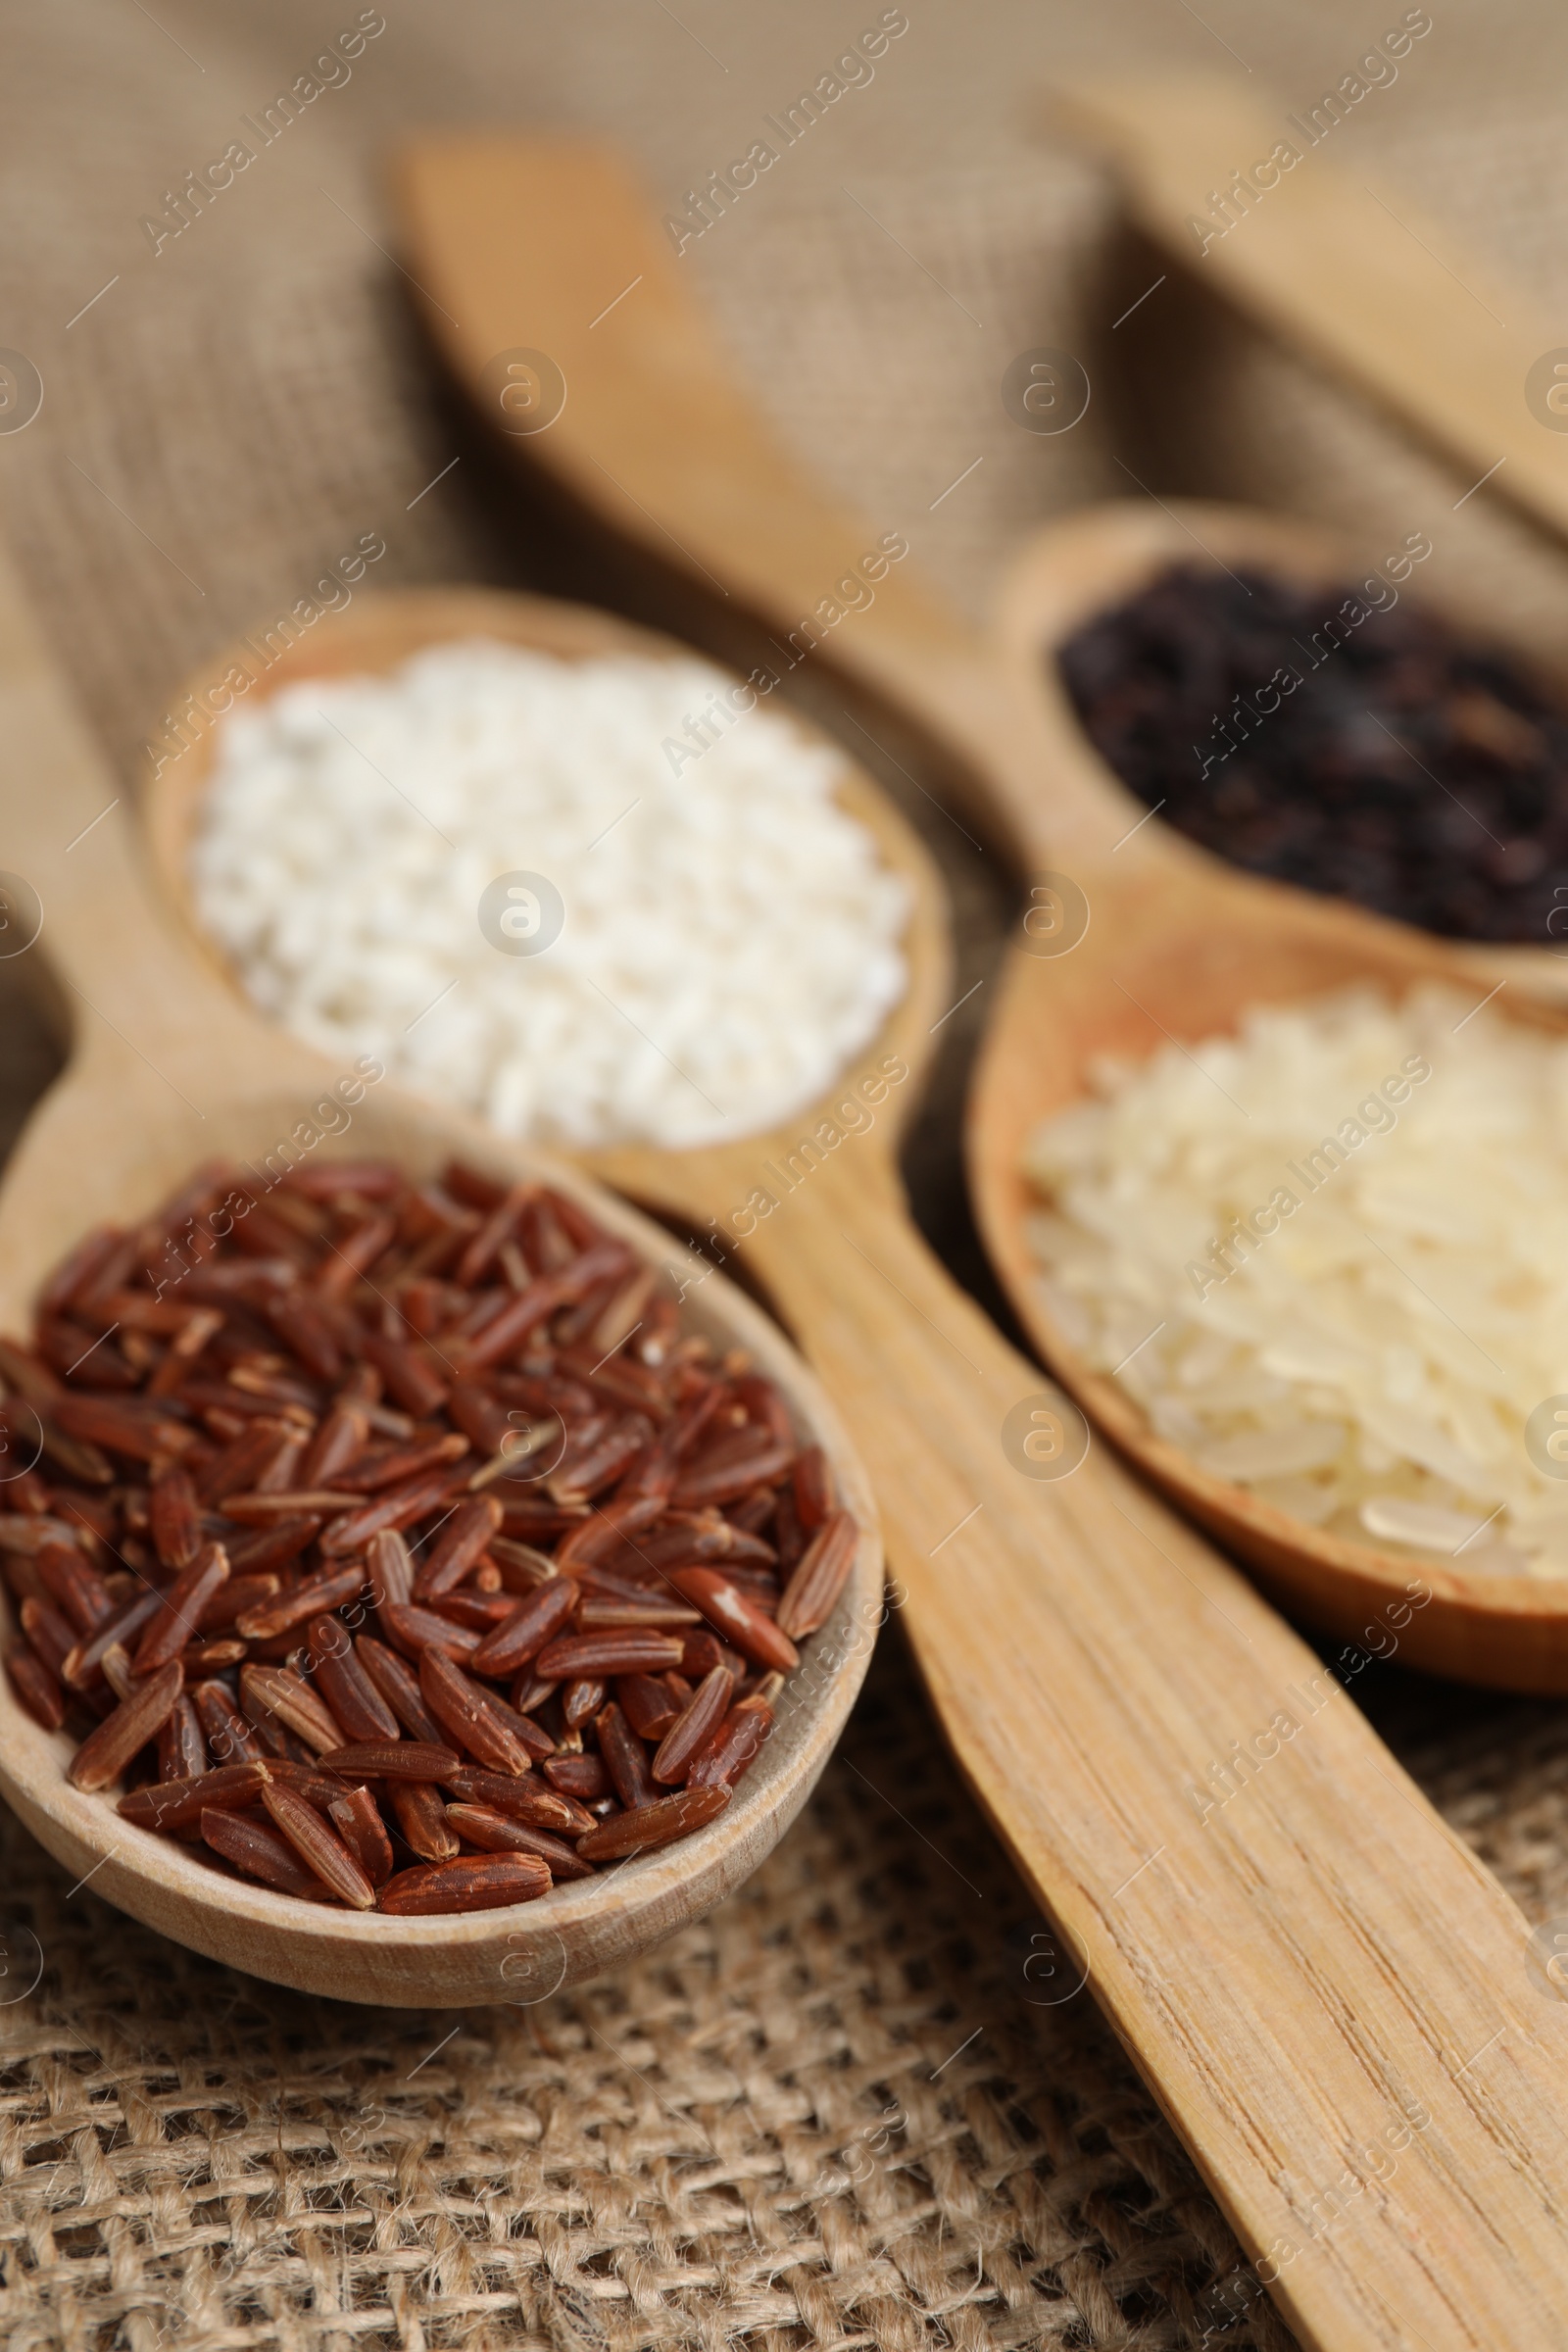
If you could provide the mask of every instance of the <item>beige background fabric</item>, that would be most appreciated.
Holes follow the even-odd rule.
[[[747,1890],[649,1961],[572,1999],[429,2018],[307,2001],[195,1960],[111,1913],[0,1818],[0,2332],[10,2347],[1082,2347],[1287,2346],[1216,2209],[958,1788],[895,1630],[817,1801]],[[401,128],[456,122],[599,132],[631,151],[661,211],[746,145],[880,10],[833,0],[385,1],[386,30],[206,214],[155,255],[139,221],[359,13],[310,0],[60,0],[29,10],[0,9],[0,345],[27,353],[46,383],[38,421],[0,440],[0,502],[50,628],[126,778],[179,678],[230,635],[299,595],[367,530],[388,542],[376,585],[476,578],[594,590],[576,559],[522,518],[428,376],[387,245],[379,161]],[[1277,0],[1108,0],[1092,10],[906,0],[907,32],[686,260],[755,393],[802,458],[890,527],[975,615],[1017,538],[1046,515],[1148,484],[1295,507],[1370,541],[1431,528],[1435,575],[1481,581],[1498,622],[1549,652],[1568,614],[1560,557],[1489,492],[1454,510],[1463,487],[1365,407],[1171,279],[1122,329],[1116,316],[1156,274],[1096,172],[1050,127],[1049,88],[1066,74],[1219,67],[1294,108],[1339,77],[1398,11]],[[1435,4],[1433,31],[1344,131],[1346,167],[1403,190],[1554,314],[1568,314],[1568,160],[1556,116],[1568,22],[1542,7]],[[1437,1802],[1537,1919],[1568,1911],[1568,1745],[1560,1710],[1363,1674],[1354,1690]],[[956,1020],[910,1169],[926,1228],[987,1297],[952,1143],[970,1023]],[[1082,352],[1097,389],[1084,423],[1055,441],[1019,433],[997,397],[1006,361],[1040,342]],[[968,982],[990,966],[1005,882],[889,770],[950,874]],[[0,1142],[48,1080],[56,1051],[0,964]]]

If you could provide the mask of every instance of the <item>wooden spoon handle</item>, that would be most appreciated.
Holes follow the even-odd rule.
[[[855,1143],[778,1195],[738,1252],[774,1296],[844,1414],[881,1500],[895,1596],[959,1760],[1054,1926],[1021,1944],[1015,1964],[1023,1996],[1046,2006],[1070,1995],[1085,1976],[1150,2078],[1304,2340],[1325,2347],[1476,2347],[1545,2340],[1568,2296],[1568,2249],[1554,2184],[1568,2176],[1560,2071],[1568,2055],[1568,2013],[1531,1994],[1521,1915],[1382,1747],[1338,1678],[1210,1548],[1096,1444],[1075,1471],[1052,1480],[1052,1421],[1078,1418],[949,1278],[915,1233],[892,1173],[848,1166]],[[933,1853],[932,1873],[982,1939],[996,1936],[961,1851]],[[735,1223],[733,1181],[684,1207]],[[865,1805],[899,1807],[899,1787],[869,1777]],[[1396,1651],[1398,1626],[1368,1627],[1371,1646]]]
[[[205,1029],[241,1018],[195,957],[170,937],[154,910],[126,815],[122,785],[86,723],[31,611],[22,579],[6,547],[0,543],[0,845],[4,865],[22,884],[12,921],[26,929],[40,906],[43,923],[34,949],[69,991],[78,1034],[97,1051],[128,1048],[159,1062],[179,1055],[192,1033],[197,1005]]]
[[[944,788],[980,829],[1000,832],[1025,871],[1109,852],[1115,810],[1056,768],[1047,728],[997,656],[918,576],[923,514],[878,525],[837,506],[785,454],[741,389],[692,289],[691,273],[616,156],[585,142],[466,137],[420,139],[402,152],[394,179],[403,239],[428,329],[489,423],[623,541],[766,631],[745,658],[765,660],[778,677],[837,669],[904,727],[912,716],[929,731],[945,770]]]
[[[1470,483],[1489,477],[1497,493],[1568,530],[1568,411],[1544,405],[1548,390],[1567,400],[1568,373],[1551,375],[1552,354],[1568,358],[1562,329],[1516,287],[1497,288],[1488,265],[1462,250],[1398,191],[1374,191],[1345,162],[1354,126],[1265,108],[1232,82],[1207,76],[1177,80],[1163,75],[1157,83],[1122,80],[1070,87],[1060,97],[1067,122],[1113,162],[1135,218],[1202,284],[1207,284],[1365,389],[1456,460]]]

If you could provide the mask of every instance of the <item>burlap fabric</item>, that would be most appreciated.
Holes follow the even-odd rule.
[[[818,1799],[745,1892],[645,1964],[569,2000],[427,2018],[309,2002],[197,1961],[112,1913],[0,1823],[0,2328],[9,2347],[679,2346],[1286,2346],[1220,2216],[1092,2004],[1054,1964],[1041,1927],[953,1776],[894,1631]],[[385,536],[382,583],[476,577],[591,589],[569,550],[531,535],[454,425],[410,335],[378,204],[376,155],[407,122],[507,120],[606,130],[637,154],[662,209],[738,151],[877,14],[798,0],[784,13],[709,0],[385,6],[386,28],[213,206],[156,253],[140,221],[309,64],[340,21],[292,0],[248,13],[208,0],[59,0],[45,13],[8,7],[0,123],[0,345],[27,353],[46,383],[38,421],[0,440],[0,496],[44,614],[126,774],[179,676],[231,633],[295,599],[366,530]],[[1176,275],[1118,329],[1113,321],[1162,270],[1124,232],[1099,177],[1043,130],[1042,88],[1064,70],[1246,65],[1292,107],[1346,72],[1367,39],[1360,9],[1191,11],[1127,0],[1048,26],[1020,0],[908,6],[909,28],[757,193],[687,255],[757,395],[806,459],[911,544],[972,612],[1017,533],[1047,513],[1147,484],[1295,505],[1374,540],[1431,527],[1435,572],[1484,580],[1499,618],[1549,645],[1568,608],[1560,560],[1536,534],[1410,448],[1365,407],[1213,311]],[[1568,170],[1548,108],[1568,40],[1554,16],[1469,0],[1345,132],[1347,161],[1399,181],[1548,300],[1561,289]],[[1560,1711],[1366,1675],[1355,1691],[1439,1804],[1536,1917],[1568,1908],[1568,1745]],[[911,1163],[920,1215],[957,1268],[983,1287],[951,1139],[967,1040],[958,1019]],[[1040,342],[1081,351],[1097,385],[1084,424],[1054,442],[1016,432],[996,394],[1007,359]],[[954,828],[905,791],[954,884],[968,984],[993,955],[1004,886]],[[48,1080],[55,1051],[0,966],[0,1141]]]

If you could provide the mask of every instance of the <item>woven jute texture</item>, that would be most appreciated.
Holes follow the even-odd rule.
[[[893,1622],[843,1748],[787,1842],[741,1894],[640,1966],[567,1999],[428,2017],[312,2002],[196,1960],[110,1911],[0,1819],[0,2337],[11,2348],[647,2347],[1278,2348],[1289,2339],[1207,2193],[957,1785]],[[386,0],[386,28],[212,207],[155,254],[141,222],[359,13],[289,0],[244,12],[220,0],[64,0],[30,11],[0,7],[0,345],[27,353],[46,384],[38,421],[0,440],[0,502],[47,623],[126,783],[179,678],[231,634],[292,603],[366,531],[386,538],[375,585],[466,578],[597,588],[507,497],[427,375],[387,245],[377,159],[409,124],[498,122],[606,132],[635,154],[661,211],[737,152],[879,12],[809,0],[772,11],[725,0],[466,0],[462,11]],[[780,435],[979,612],[1009,547],[1033,522],[1092,498],[1179,490],[1287,504],[1375,542],[1430,527],[1436,571],[1482,582],[1499,617],[1544,644],[1568,616],[1561,558],[1486,491],[1476,496],[1358,401],[1167,277],[1126,324],[1115,320],[1163,270],[1126,233],[1097,173],[1042,130],[1044,85],[1065,72],[1244,64],[1290,108],[1347,71],[1368,36],[1353,0],[1304,10],[1119,0],[1048,23],[1027,0],[907,6],[909,28],[758,191],[684,257]],[[1347,162],[1404,187],[1547,302],[1562,291],[1568,167],[1549,106],[1568,49],[1556,15],[1466,0],[1345,132]],[[1370,1669],[1351,1686],[1399,1755],[1534,1918],[1568,1912],[1568,1738],[1561,1709],[1462,1693]],[[988,1298],[954,1148],[964,1060],[987,993],[956,1015],[911,1164],[918,1214],[951,1262]],[[1097,396],[1074,433],[1044,442],[1009,425],[996,390],[1008,359],[1040,343],[1086,354]],[[964,835],[888,768],[953,885],[965,988],[994,958],[1005,887]],[[0,962],[0,1146],[49,1079],[57,1054]]]
[[[1237,2260],[1229,2233],[1006,1873],[938,1754],[894,1639],[810,1815],[738,1898],[636,1967],[574,1998],[459,2014],[368,2012],[278,1992],[176,1951],[38,1865],[14,1824],[0,1833],[11,1918],[6,1987],[21,1996],[42,1959],[50,1991],[0,2008],[0,2153],[7,2345],[179,2342],[295,2344],[721,2345],[1065,2346],[1193,2342]],[[1273,2348],[1290,2340],[1258,2304],[1228,2341]]]

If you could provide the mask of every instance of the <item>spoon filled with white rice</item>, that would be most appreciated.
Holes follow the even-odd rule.
[[[1369,988],[1248,1013],[1235,1035],[1165,1047],[1138,1066],[1101,1064],[1095,1095],[1037,1128],[1026,1162],[1040,1204],[1028,1224],[1049,1313],[1079,1357],[1141,1407],[1152,1432],[1206,1472],[1315,1530],[1469,1574],[1568,1578],[1568,1038],[1521,1025],[1456,990],[1431,984],[1397,1002]]]
[[[637,1142],[679,1149],[728,1141],[771,1127],[814,1101],[877,1032],[905,991],[906,884],[883,863],[871,833],[837,802],[849,762],[774,711],[759,679],[738,683],[704,661],[615,651],[569,662],[541,650],[481,637],[428,646],[387,674],[308,678],[244,702],[220,722],[187,866],[195,917],[259,1008],[329,1055],[374,1054],[397,1080],[474,1111],[503,1133],[580,1150]]]

